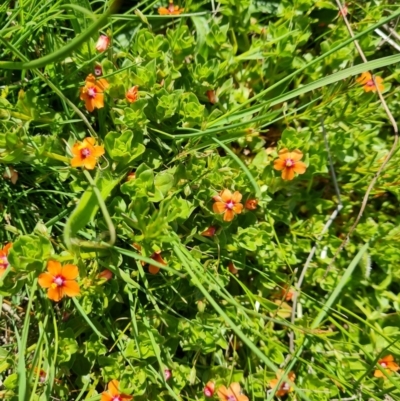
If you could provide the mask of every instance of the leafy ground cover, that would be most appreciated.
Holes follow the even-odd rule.
[[[0,6],[0,159],[1,163],[0,298],[0,398],[11,400],[204,400],[237,401],[282,399],[313,400],[400,400],[399,360],[400,258],[398,152],[396,123],[399,117],[400,38],[396,31],[400,12],[396,2],[381,0],[342,4],[333,1],[291,0],[232,0],[115,2],[79,0],[4,0]],[[338,251],[361,211],[362,215],[343,251]],[[368,203],[361,206],[366,190]]]

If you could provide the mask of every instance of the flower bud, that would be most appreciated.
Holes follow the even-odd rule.
[[[212,237],[214,236],[216,231],[216,227],[212,226],[210,226],[210,227],[206,229],[206,230],[201,233],[202,236],[208,237]]]
[[[171,370],[167,369],[165,369],[164,372],[164,376],[166,381],[167,381],[171,378],[172,374]]]
[[[127,101],[130,103],[134,103],[138,98],[138,86],[133,86],[127,91],[125,96]]]
[[[104,52],[108,47],[110,43],[110,40],[108,36],[104,35],[100,35],[100,36],[96,44],[96,50],[100,52]]]
[[[254,210],[256,209],[258,204],[258,200],[254,199],[248,199],[245,203],[245,208],[248,210]]]
[[[113,274],[110,270],[106,269],[104,270],[98,274],[98,278],[101,279],[110,280],[111,278],[112,280]]]

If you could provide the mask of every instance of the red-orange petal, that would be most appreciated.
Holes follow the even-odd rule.
[[[41,273],[38,278],[38,282],[41,287],[44,288],[49,288],[52,284],[54,280],[54,276],[46,272],[45,273]]]
[[[274,162],[274,169],[280,171],[284,169],[285,167],[285,160],[280,159],[276,159]]]
[[[92,170],[96,167],[97,159],[93,156],[87,156],[83,161],[83,166],[88,170]]]
[[[304,174],[306,170],[307,167],[306,166],[303,162],[299,161],[298,161],[294,164],[293,168],[294,172],[296,172],[298,174]]]
[[[225,202],[228,202],[232,200],[232,194],[230,190],[226,189],[224,189],[220,194],[221,199]]]
[[[101,395],[101,401],[113,401],[114,396],[111,395],[108,391],[104,391]]]
[[[6,246],[5,244],[2,250],[4,252],[6,253],[4,254],[8,255],[9,252],[12,247],[13,244],[10,242],[11,243],[7,243]]]
[[[224,214],[223,220],[228,222],[232,221],[234,217],[234,213],[233,210],[227,209]]]
[[[293,168],[286,168],[282,170],[282,174],[281,176],[283,180],[293,180],[294,176],[294,172]]]
[[[63,293],[68,296],[70,297],[74,297],[80,294],[80,288],[77,282],[73,280],[66,280],[63,285]]]
[[[66,280],[74,280],[78,277],[79,271],[77,265],[67,264],[62,267],[61,276]]]
[[[243,205],[240,203],[238,203],[234,205],[233,208],[234,213],[239,214],[241,213],[243,209]]]
[[[293,150],[295,151],[290,152],[289,157],[291,159],[296,162],[297,162],[302,159],[303,155],[303,153],[298,149]]]
[[[102,156],[105,152],[104,147],[99,145],[94,147],[93,156],[98,157]]]
[[[58,287],[54,288],[50,287],[48,290],[47,294],[48,298],[56,302],[58,302],[62,299],[63,295],[62,287]]]
[[[226,209],[226,204],[223,202],[215,202],[213,205],[213,209],[214,213],[218,213],[219,214],[223,213]]]
[[[47,269],[49,273],[53,276],[56,276],[61,274],[62,272],[62,267],[60,262],[53,260],[49,260],[47,264]]]
[[[110,381],[108,385],[108,390],[111,395],[116,396],[120,395],[119,390],[119,381],[115,379],[111,381]]]
[[[158,7],[158,11],[159,15],[169,15],[170,13],[168,9],[164,7],[160,7],[159,9]]]
[[[289,152],[287,148],[283,148],[285,149],[281,149],[278,153],[279,158],[283,160],[286,160],[288,158]]]
[[[240,202],[242,198],[242,194],[238,191],[235,191],[232,196],[232,200],[234,203],[238,203]]]

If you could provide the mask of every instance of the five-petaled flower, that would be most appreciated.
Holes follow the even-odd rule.
[[[80,99],[85,101],[85,106],[88,111],[91,112],[96,108],[104,108],[104,91],[110,86],[107,80],[103,78],[97,79],[91,74],[89,74],[85,81],[85,86],[80,88]]]
[[[104,391],[101,396],[101,401],[128,401],[132,400],[132,396],[121,393],[120,394],[119,385],[119,381],[117,380],[111,380],[113,381],[109,382],[107,391]]]
[[[303,153],[297,149],[293,151],[289,151],[285,148],[280,151],[278,155],[278,159],[274,161],[274,169],[282,172],[281,176],[283,180],[292,180],[294,177],[294,173],[301,174],[305,173],[306,169],[306,165],[300,161],[303,157]]]
[[[205,396],[208,397],[212,397],[214,395],[215,389],[215,383],[211,381],[209,381],[205,386],[203,391]]]
[[[60,301],[65,296],[74,297],[80,294],[80,287],[76,281],[79,272],[77,266],[69,264],[62,266],[60,262],[50,260],[47,264],[47,272],[40,274],[38,280],[40,287],[48,289],[47,294],[48,298],[56,302]]]
[[[127,91],[125,96],[127,101],[130,103],[133,103],[137,101],[138,97],[138,86],[133,86]]]
[[[104,52],[108,47],[110,43],[110,39],[108,36],[104,35],[100,35],[96,44],[96,50],[100,52]]]
[[[400,368],[400,366],[394,361],[394,357],[392,355],[388,355],[378,361],[378,364],[385,370],[387,374],[398,371]],[[377,369],[374,373],[374,377],[385,377],[384,373],[381,370]]]
[[[163,258],[161,256],[161,251],[157,251],[152,254],[151,259],[152,259],[159,263],[163,265],[167,265],[167,264]],[[154,265],[152,265],[150,264],[148,269],[150,274],[156,274],[159,272],[160,268]]]
[[[376,76],[374,77],[375,81],[375,84],[371,74],[368,72],[363,72],[360,77],[355,80],[362,85],[363,85],[364,91],[367,92],[376,92],[377,88],[378,88],[381,93],[384,89],[383,80],[380,76]]]
[[[217,393],[220,400],[221,401],[248,401],[248,397],[243,394],[239,383],[236,382],[231,384],[228,388],[224,386],[219,387]]]
[[[278,389],[275,394],[279,397],[281,397],[293,391],[293,386],[292,388],[288,382],[282,381]],[[283,375],[283,370],[278,370],[276,374],[276,378],[271,380],[269,383],[270,388],[272,388],[272,389],[276,387],[280,379]],[[294,372],[290,371],[287,376],[290,381],[294,382],[296,376]]]
[[[161,6],[158,10],[158,13],[161,15],[178,15],[184,12],[184,8],[179,8],[179,6],[174,5],[173,0],[170,0],[168,8],[162,7]]]
[[[5,272],[5,271],[9,265],[8,256],[11,246],[12,248],[12,243],[7,243],[0,251],[0,278]]]
[[[78,142],[73,145],[72,150],[73,157],[71,161],[71,167],[84,167],[89,170],[91,170],[95,168],[97,161],[97,159],[105,153],[103,146],[95,145],[95,139],[92,137],[87,137],[82,142]]]
[[[236,191],[232,194],[231,190],[225,189],[219,194],[213,197],[214,202],[213,209],[214,213],[224,214],[223,220],[228,222],[233,220],[235,214],[239,214],[243,211],[243,206],[240,202],[242,198],[241,192]]]
[[[256,209],[258,204],[258,200],[256,199],[248,199],[245,203],[245,208],[248,210],[254,210]]]

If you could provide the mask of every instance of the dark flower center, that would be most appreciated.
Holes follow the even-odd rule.
[[[95,87],[90,87],[87,89],[87,93],[90,98],[95,98],[96,94],[96,92],[97,92]]]
[[[293,159],[286,159],[285,162],[285,166],[287,167],[291,167],[295,164]]]
[[[63,285],[65,281],[65,279],[61,276],[56,276],[53,281],[53,283],[57,285],[58,287],[63,286]]]
[[[91,153],[89,149],[87,148],[83,148],[82,150],[81,148],[80,154],[81,152],[81,157],[84,159],[88,157],[88,155],[89,157]]]
[[[8,261],[7,256],[0,256],[0,269],[5,269],[9,266],[9,262]]]
[[[226,203],[226,208],[230,210],[232,210],[234,206],[234,202],[231,200],[227,202]]]

